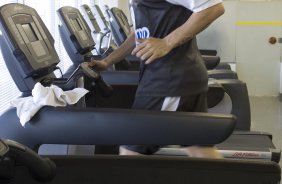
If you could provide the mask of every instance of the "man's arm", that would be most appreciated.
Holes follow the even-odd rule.
[[[179,27],[164,38],[162,39],[153,38],[149,38],[144,40],[137,40],[143,44],[141,44],[133,50],[132,54],[135,55],[145,61],[146,65],[152,62],[156,59],[166,55],[173,49],[178,46],[188,41],[194,37],[220,16],[224,13],[224,8],[222,3],[218,4],[213,6],[199,12],[193,13],[187,21],[183,25]]]
[[[222,4],[222,3],[216,5],[196,13],[193,13],[189,19],[181,26],[177,29],[175,30],[164,38],[168,47],[169,47],[171,51],[172,49],[182,44],[191,39],[206,28],[215,20],[224,13],[224,8]]]
[[[135,46],[135,36],[134,32],[132,32],[121,46],[112,52],[112,53],[102,60],[98,61],[97,60],[93,60],[88,64],[91,66],[96,66],[98,70],[105,70],[111,65],[119,62],[125,58],[126,56],[130,55]]]

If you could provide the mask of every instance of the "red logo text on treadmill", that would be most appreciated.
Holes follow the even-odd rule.
[[[259,154],[255,153],[250,153],[240,152],[236,152],[231,156],[234,157],[259,157]]]

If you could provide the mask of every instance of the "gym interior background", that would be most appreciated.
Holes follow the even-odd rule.
[[[238,74],[239,79],[247,83],[251,103],[252,119],[252,130],[265,131],[273,134],[274,139],[273,142],[278,148],[282,149],[282,102],[280,101],[282,96],[282,44],[282,0],[224,0],[225,14],[207,29],[198,36],[198,44],[201,49],[206,49],[217,50],[218,54],[221,58],[221,62],[228,62]],[[71,63],[69,58],[61,42],[58,29],[59,19],[55,11],[63,6],[71,6],[79,8],[83,4],[93,5],[96,3],[102,7],[105,4],[111,7],[118,7],[122,9],[129,18],[128,0],[46,0],[42,1],[34,0],[1,0],[0,5],[11,3],[22,3],[30,6],[36,9],[46,25],[55,39],[55,46],[61,60],[60,67],[64,73]],[[9,101],[14,98],[18,97],[19,93],[7,70],[0,52],[0,113],[9,107]],[[277,39],[277,43],[269,43],[272,37]]]

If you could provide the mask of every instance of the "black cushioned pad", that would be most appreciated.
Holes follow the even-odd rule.
[[[9,109],[0,116],[0,134],[1,138],[10,139],[25,145],[33,149],[42,144],[64,144],[87,145],[134,145],[138,144],[151,145],[155,144],[160,145],[169,145],[173,144],[188,145],[204,145],[217,144],[227,139],[232,132],[234,128],[236,120],[234,116],[226,114],[196,113],[170,112],[158,112],[138,110],[116,109],[88,108],[84,109],[72,107],[63,108],[43,107],[23,128],[19,122],[19,118],[17,117],[15,108]],[[144,137],[144,132],[139,130],[147,130]]]

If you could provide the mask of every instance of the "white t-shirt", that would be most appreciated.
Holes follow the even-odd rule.
[[[222,0],[165,0],[168,2],[174,4],[183,6],[190,10],[194,12],[199,12],[210,7],[222,2]]]

